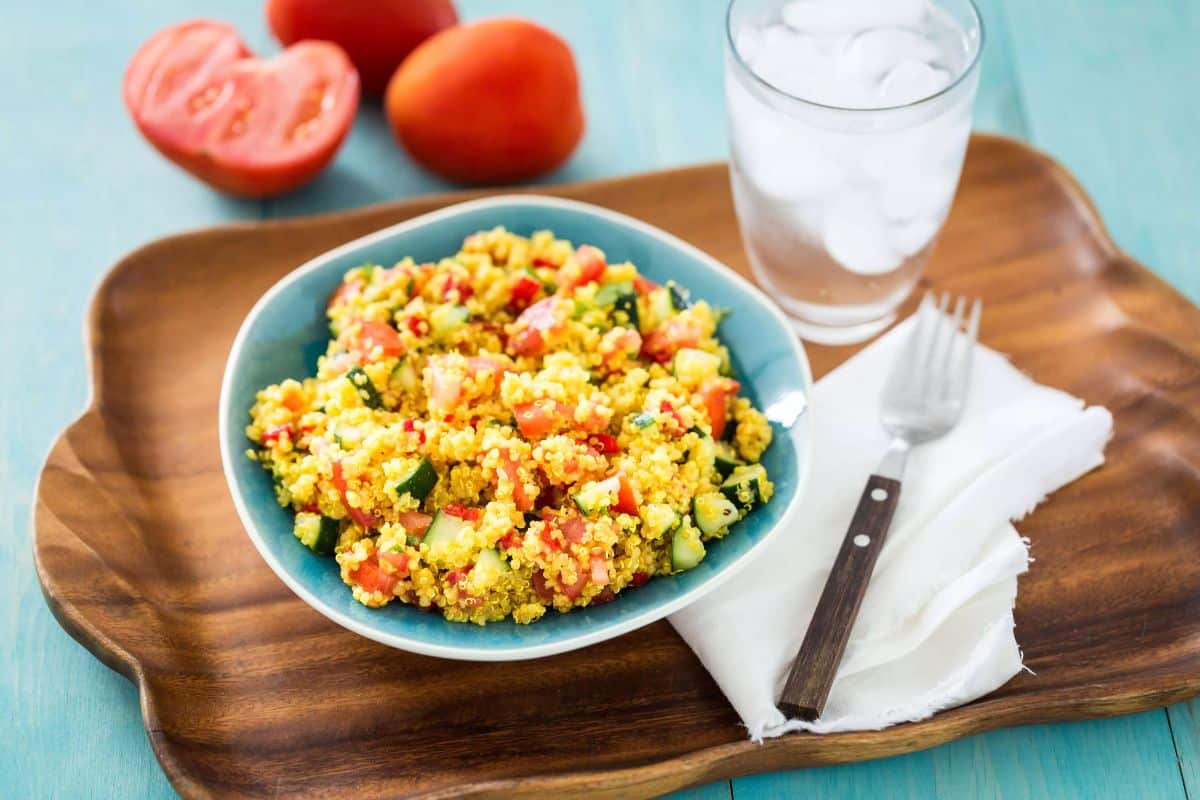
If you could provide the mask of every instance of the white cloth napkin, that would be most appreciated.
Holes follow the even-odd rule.
[[[1023,667],[1012,619],[1019,575],[1028,569],[1028,546],[1010,523],[1031,511],[1046,495],[1101,464],[1113,422],[1108,411],[1032,381],[996,352],[978,346],[966,410],[958,426],[941,440],[916,448],[910,457],[897,511],[824,713],[814,724],[785,718],[774,705],[869,474],[875,469],[889,439],[877,421],[881,388],[912,323],[910,319],[818,382],[811,398],[815,452],[801,513],[749,565],[714,592],[669,618],[724,691],[755,741],[795,730],[822,732],[876,729],[921,718],[979,697],[1001,686]]]

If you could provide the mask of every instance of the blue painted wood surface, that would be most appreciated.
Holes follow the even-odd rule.
[[[0,28],[0,75],[4,75],[4,109],[0,114],[0,240],[5,288],[0,294],[0,362],[7,366],[0,399],[0,543],[6,589],[0,620],[0,797],[169,797],[173,794],[148,747],[133,688],[69,639],[47,612],[33,573],[29,540],[30,500],[37,469],[55,434],[82,408],[86,396],[79,324],[94,280],[122,253],[162,234],[221,222],[323,211],[446,188],[447,184],[419,170],[394,148],[379,110],[366,107],[332,169],[312,185],[286,198],[261,204],[223,198],[179,173],[140,141],[121,108],[119,89],[124,64],[139,42],[167,23],[199,15],[231,20],[260,53],[274,50],[257,2],[242,0],[62,0],[56,4],[7,3]],[[1064,161],[1091,191],[1117,241],[1197,302],[1200,291],[1200,90],[1200,6],[1193,0],[1056,0],[983,0],[989,37],[975,126],[1025,138]],[[722,0],[459,0],[467,20],[502,12],[527,15],[561,32],[574,46],[584,83],[589,129],[579,153],[551,180],[604,176],[724,157],[721,89]],[[686,798],[887,797],[1123,798],[1200,796],[1200,726],[1195,703],[1127,718],[999,731],[908,756],[857,765],[743,778],[681,793]]]

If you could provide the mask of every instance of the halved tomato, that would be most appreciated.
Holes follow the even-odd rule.
[[[307,41],[298,43],[270,60],[255,59],[232,27],[218,21],[196,20],[171,26],[154,35],[135,54],[126,72],[123,90],[125,103],[139,130],[160,153],[212,187],[240,196],[263,197],[285,193],[309,181],[331,160],[351,125],[359,100],[359,78],[343,49],[329,42]]]

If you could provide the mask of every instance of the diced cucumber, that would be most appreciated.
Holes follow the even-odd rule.
[[[372,409],[382,409],[384,406],[382,398],[378,390],[361,366],[356,365],[348,370],[345,377],[355,389],[358,396],[366,407]]]
[[[593,516],[606,511],[614,502],[620,489],[620,483],[617,476],[603,480],[590,482],[577,492],[572,494],[572,499],[582,514],[589,516]]]
[[[637,414],[631,418],[631,422],[634,428],[641,430],[647,428],[655,423],[655,417],[651,412],[644,411]]]
[[[477,573],[481,572],[485,574],[497,575],[506,573],[510,571],[509,565],[497,550],[493,548],[485,548],[480,553],[475,564],[475,570]]]
[[[632,283],[628,281],[621,281],[603,285],[596,292],[594,296],[594,302],[596,306],[612,306],[617,300],[621,296],[634,293]]]
[[[446,304],[442,304],[435,307],[430,313],[429,317],[431,333],[436,340],[445,340],[451,333],[465,325],[470,318],[470,313],[466,306]]]
[[[767,480],[766,470],[759,464],[736,466],[729,476],[721,485],[720,490],[731,502],[739,508],[749,510],[766,500],[762,488]]]
[[[682,311],[692,306],[689,290],[677,284],[674,280],[667,281],[666,288],[669,301],[674,311]]]
[[[429,547],[431,554],[437,554],[445,550],[458,536],[461,532],[470,526],[469,522],[460,518],[445,513],[439,509],[435,514],[425,535],[423,541]]]
[[[735,468],[746,464],[736,454],[732,446],[725,442],[719,442],[715,444],[715,466],[722,480],[728,478]]]
[[[413,356],[405,355],[393,369],[389,379],[389,387],[395,394],[411,394],[419,388],[421,382],[420,377],[413,363]]]
[[[718,374],[723,377],[734,377],[734,370],[730,354],[728,348],[722,346],[718,348],[718,353],[721,363]]]
[[[706,554],[704,545],[697,530],[685,521],[675,531],[672,541],[672,568],[674,572],[678,572],[692,569],[702,561]]]
[[[646,298],[647,313],[644,321],[646,329],[642,332],[647,332],[657,327],[663,322],[678,313],[671,302],[669,289],[665,287],[660,287],[651,291]]]
[[[711,537],[721,535],[731,524],[739,519],[738,510],[732,502],[722,495],[717,493],[710,493],[694,497],[692,507],[692,512],[697,526],[704,535]]]
[[[689,388],[699,387],[702,383],[717,377],[721,366],[721,360],[718,355],[692,348],[682,348],[675,354],[673,368],[674,377]]]
[[[698,435],[699,439],[691,454],[693,458],[701,462],[701,466],[715,463],[716,453],[716,444],[709,435],[698,429],[694,428],[689,432],[694,432]]]
[[[315,513],[298,512],[295,519],[294,533],[301,543],[316,554],[326,556],[333,554],[339,537],[339,522],[335,519]]]
[[[438,480],[438,475],[431,461],[427,458],[423,458],[396,482],[395,491],[398,496],[408,494],[418,501],[423,500],[432,491]]]

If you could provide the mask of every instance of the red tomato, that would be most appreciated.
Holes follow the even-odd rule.
[[[523,535],[518,531],[513,529],[500,538],[498,542],[499,546],[503,549],[518,549],[522,547],[523,541]]]
[[[538,403],[526,403],[514,407],[514,413],[517,425],[522,435],[528,439],[534,439],[541,438],[554,429],[556,422],[554,412],[547,409]]]
[[[577,577],[574,583],[570,584],[566,584],[560,576],[559,582],[565,595],[572,600],[578,597],[582,592],[587,583],[590,576],[588,570],[581,565],[577,565]]]
[[[601,454],[608,455],[619,453],[621,448],[615,436],[607,434],[599,433],[588,436],[588,441],[596,446]]]
[[[347,302],[358,296],[362,292],[363,285],[362,281],[358,280],[341,282],[336,289],[331,293],[327,303],[327,308],[332,308],[340,303]]]
[[[267,0],[266,14],[269,25],[278,40],[286,46],[308,38],[334,42],[345,50],[361,76],[364,91],[371,95],[382,95],[392,74],[408,54],[429,36],[457,23],[457,13],[449,0],[297,0]]]
[[[520,476],[517,463],[509,458],[506,453],[501,465],[501,470],[512,485],[514,504],[518,511],[524,512],[533,509],[533,503],[528,495]]]
[[[607,564],[602,554],[593,554],[591,560],[591,580],[598,586],[604,586],[609,582],[609,578]]]
[[[377,346],[382,351],[382,355],[396,357],[403,355],[407,349],[396,330],[386,323],[374,321],[359,321],[358,347],[366,355],[371,355]]]
[[[554,594],[554,590],[549,583],[541,570],[535,569],[531,575],[531,580],[535,592],[539,598],[546,602],[552,601]]]
[[[695,347],[699,342],[702,333],[699,324],[690,318],[682,317],[673,317],[648,334],[643,343],[642,354],[648,358],[663,363],[670,360],[678,349],[688,347]]]
[[[409,563],[410,559],[407,553],[386,552],[379,555],[380,561],[388,564],[392,569],[392,574],[399,578],[406,577],[409,573]]]
[[[641,296],[645,296],[655,289],[659,288],[658,284],[641,276],[638,276],[633,279],[633,287],[636,293]]]
[[[377,527],[381,523],[376,517],[361,509],[351,505],[347,498],[348,485],[345,479],[342,465],[340,461],[334,461],[332,469],[333,484],[341,499],[342,503],[352,520],[360,526],[365,532]]]
[[[453,516],[471,522],[476,522],[481,518],[481,513],[479,509],[470,507],[457,503],[449,503],[441,509],[446,515]]]
[[[381,569],[376,556],[372,556],[366,559],[356,568],[347,575],[351,581],[367,592],[381,592],[386,595],[391,595],[399,579]]]
[[[567,276],[561,281],[566,288],[572,288],[584,285],[590,282],[597,281],[604,275],[606,264],[603,253],[595,247],[588,245],[581,245],[575,252],[575,261],[578,268],[578,275]]]
[[[712,438],[719,441],[723,436],[727,421],[727,399],[730,392],[724,381],[715,381],[702,387],[699,392],[710,421]],[[736,392],[736,388],[732,390]]]
[[[646,573],[642,571],[637,571],[632,575],[630,582],[630,586],[637,587],[643,585],[648,581],[650,576]]]
[[[519,277],[511,289],[510,307],[517,309],[525,309],[543,288],[541,283],[530,275],[524,274]]]
[[[407,533],[417,536],[423,536],[427,530],[432,521],[432,516],[415,511],[406,511],[398,513],[398,523],[404,528]]]
[[[565,538],[569,541],[577,544],[582,542],[586,533],[586,524],[583,519],[576,517],[569,517],[560,524],[560,528]]]
[[[619,488],[617,501],[612,507],[615,511],[632,515],[638,515],[638,502],[632,486],[624,472],[618,472],[617,476],[619,480]]]
[[[313,41],[300,42],[268,61],[253,57],[230,25],[200,19],[171,26],[153,36],[135,54],[124,76],[124,101],[139,130],[160,153],[201,180],[218,189],[241,196],[263,197],[285,193],[309,181],[330,162],[351,125],[359,100],[358,75],[344,52],[333,43]]]

